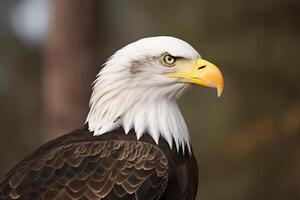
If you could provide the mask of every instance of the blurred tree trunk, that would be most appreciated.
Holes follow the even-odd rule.
[[[88,111],[88,103],[91,90],[91,84],[101,64],[100,42],[104,32],[100,30],[103,19],[102,11],[103,5],[103,1],[93,0],[86,1],[80,0],[53,0],[52,11],[53,10],[48,40],[46,45],[45,58],[45,64],[43,72],[43,119],[45,138],[57,136],[82,126]]]

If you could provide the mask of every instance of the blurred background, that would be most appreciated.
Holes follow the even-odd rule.
[[[179,103],[190,130],[195,153],[199,163],[200,181],[198,199],[205,200],[265,200],[300,199],[300,32],[300,0],[262,0],[258,1],[238,0],[219,1],[215,0],[185,1],[178,2],[168,1],[146,1],[132,0],[126,1],[72,0],[3,0],[0,3],[0,173],[1,177],[19,161],[44,142],[82,126],[88,111],[88,104],[92,83],[103,62],[118,49],[131,42],[143,37],[159,35],[171,35],[186,40],[196,48],[204,58],[216,63],[223,71],[225,79],[225,89],[222,97],[218,99],[214,90],[195,88],[181,99]]]

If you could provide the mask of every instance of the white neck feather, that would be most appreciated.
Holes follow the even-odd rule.
[[[102,79],[101,72],[95,83],[93,92],[90,103],[90,111],[86,121],[88,124],[89,130],[94,133],[95,136],[103,134],[122,126],[127,134],[132,128],[136,132],[138,140],[144,133],[148,133],[157,144],[160,137],[164,138],[168,143],[171,149],[173,146],[173,140],[178,152],[181,146],[183,153],[187,145],[190,154],[191,153],[189,132],[184,119],[178,107],[176,100],[189,86],[181,83],[157,87],[143,88],[145,87],[128,87],[123,83],[119,84],[107,82],[111,79]],[[170,91],[176,91],[176,93],[172,92]]]
[[[189,132],[184,119],[178,107],[177,101],[165,98],[159,98],[154,101],[144,99],[131,103],[129,99],[126,99],[125,94],[128,96],[134,95],[132,93],[124,92],[123,95],[99,104],[92,104],[91,109],[87,118],[87,122],[89,126],[89,130],[93,132],[95,136],[103,134],[122,126],[127,134],[132,129],[134,129],[138,140],[144,133],[148,133],[154,140],[158,144],[160,137],[164,138],[172,149],[173,145],[173,140],[177,150],[181,147],[183,152],[184,152],[186,145],[191,153]],[[96,102],[102,102],[100,99]]]

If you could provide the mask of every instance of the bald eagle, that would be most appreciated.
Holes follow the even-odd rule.
[[[0,199],[46,199],[86,199],[93,200],[104,199],[115,200],[120,199],[127,200],[131,199],[142,200],[154,199],[175,200],[191,200],[195,198],[197,192],[198,172],[197,162],[193,154],[188,129],[177,104],[177,99],[194,84],[216,88],[219,97],[223,89],[223,78],[219,69],[213,64],[203,59],[193,47],[184,41],[173,37],[165,36],[160,36],[141,39],[122,48],[109,58],[100,71],[93,85],[93,90],[90,102],[90,109],[84,127],[55,139],[41,146],[13,168],[0,182]]]

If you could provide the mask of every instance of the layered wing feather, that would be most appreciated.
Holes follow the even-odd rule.
[[[91,141],[75,142],[62,145],[58,145],[40,153],[36,152],[33,157],[24,160],[7,175],[0,183],[0,199],[42,199],[46,200],[59,199],[85,199],[89,200],[104,199],[133,199],[142,200],[159,199],[162,195],[167,185],[168,179],[168,160],[161,150],[156,146],[150,143],[131,140],[104,140],[102,141]]]

